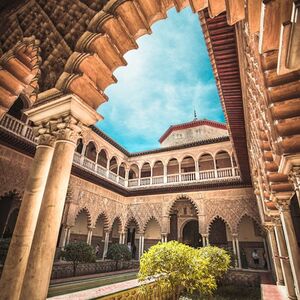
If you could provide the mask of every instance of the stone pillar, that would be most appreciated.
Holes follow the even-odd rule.
[[[232,236],[233,250],[236,258],[235,260],[235,264],[236,268],[242,268],[240,253],[240,249],[239,245],[238,234],[232,234]]]
[[[162,233],[161,236],[161,241],[162,243],[166,243],[167,241],[167,233]]]
[[[278,205],[280,212],[280,218],[286,241],[287,249],[294,281],[297,296],[300,298],[300,256],[299,249],[296,236],[292,219],[289,205],[291,201],[284,201],[280,200],[277,205]]]
[[[91,245],[92,239],[93,228],[89,227],[88,229],[87,244]]]
[[[264,247],[265,255],[264,259],[266,259],[267,266],[267,270],[271,270],[271,266],[269,258],[269,253],[266,238],[265,240],[265,236],[263,239]]]
[[[25,274],[20,299],[30,299],[39,300],[46,299],[47,295],[58,236],[61,221],[66,197],[75,148],[82,129],[82,124],[88,126],[99,120],[100,116],[90,107],[74,95],[67,95],[47,101],[25,112],[38,128],[44,132],[49,132],[55,136],[56,140],[52,159],[44,192],[39,214]]]
[[[49,285],[56,244],[66,196],[75,148],[78,135],[73,129],[58,129],[58,137],[56,142],[53,156],[44,194],[37,225],[30,253],[29,260],[24,280],[23,289],[21,295],[21,299],[45,299],[47,295],[47,290]],[[66,123],[71,120],[65,120]]]
[[[69,241],[70,231],[70,227],[66,225],[63,228],[60,240],[59,247],[63,250],[66,245],[67,245]]]
[[[273,259],[275,272],[277,281],[277,285],[284,285],[284,281],[283,276],[282,269],[279,257],[278,249],[275,235],[274,226],[270,225],[271,226],[266,226],[266,227],[268,234],[269,244],[271,249],[272,257]]]
[[[126,169],[125,172],[125,187],[128,187],[129,171],[129,169]]]
[[[201,234],[202,238],[203,244],[204,247],[209,245],[209,235],[207,234]]]
[[[195,162],[195,179],[198,181],[200,179],[199,172],[199,163],[197,159]]]
[[[139,241],[139,259],[140,259],[144,251],[144,235],[142,234],[140,234]]]
[[[218,178],[217,169],[215,158],[213,158],[214,166],[215,179],[216,178]]]
[[[164,176],[164,181],[162,182],[167,183],[167,165],[164,164],[163,166]]]
[[[81,153],[80,164],[83,165],[85,154],[87,145],[85,144],[83,144],[82,152]]]
[[[26,185],[22,202],[12,238],[0,281],[0,293],[2,299],[19,299],[32,243],[40,209],[47,178],[54,150],[54,139],[52,135],[46,134],[40,136],[33,161],[30,170]]]
[[[278,249],[281,266],[282,268],[284,281],[286,286],[289,298],[290,299],[297,299],[296,296],[292,272],[287,250],[286,243],[284,236],[283,230],[279,220],[275,220],[275,233],[278,246]]]
[[[106,177],[109,178],[109,172],[110,164],[110,160],[107,156],[107,160],[106,173]]]
[[[104,260],[107,254],[109,242],[109,232],[105,232],[105,238],[104,245],[103,256],[103,260]]]
[[[95,171],[97,171],[97,167],[98,163],[97,165],[99,152],[96,153],[95,166]]]

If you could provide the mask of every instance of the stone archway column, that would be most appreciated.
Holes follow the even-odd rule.
[[[59,247],[63,250],[65,247],[69,242],[70,232],[70,228],[71,230],[70,226],[66,225],[63,228],[63,229],[59,245]]]
[[[88,228],[88,229],[87,244],[91,245],[92,239],[93,228],[91,227]]]
[[[294,281],[297,297],[300,298],[300,254],[296,236],[293,223],[289,205],[291,201],[283,201],[281,200],[278,204],[280,212],[280,218],[282,225],[283,230],[286,241],[287,249]]]
[[[236,268],[242,268],[240,252],[239,242],[238,238],[238,234],[232,234],[232,238],[233,248],[235,253],[234,253],[236,256]]]
[[[277,281],[277,285],[284,285],[284,281],[282,269],[279,257],[278,249],[275,235],[274,226],[270,225],[268,226],[266,226],[270,246],[273,260],[274,263],[274,267]]]
[[[289,177],[292,182],[294,186],[295,191],[297,198],[299,206],[300,208],[300,166],[295,166],[297,167],[293,167],[291,173],[290,171]]]
[[[284,236],[283,230],[279,219],[275,219],[275,232],[276,238],[278,245],[278,249],[280,261],[283,273],[284,282],[288,293],[289,299],[297,299],[296,296],[292,272],[287,250],[286,243]]]
[[[56,141],[54,153],[45,190],[42,204],[32,246],[30,253],[29,260],[25,276],[21,295],[21,299],[45,299],[47,295],[56,246],[57,239],[65,201],[76,143],[77,137],[72,141],[67,136],[62,136]]]
[[[95,123],[100,117],[94,110],[74,95],[68,95],[45,102],[27,111],[28,117],[38,126],[45,128],[50,132],[56,136],[54,151],[42,201],[39,214],[36,228],[30,253],[20,298],[24,300],[30,299],[39,300],[46,299],[56,247],[67,191],[75,149],[82,130],[82,125],[90,125]]]
[[[209,246],[209,234],[201,234],[203,243],[204,248],[206,246]]]
[[[109,241],[109,232],[105,232],[104,248],[103,253],[103,260],[104,260],[107,254]]]
[[[140,234],[139,241],[139,259],[140,259],[144,251],[144,234]]]
[[[22,287],[24,277],[28,261],[30,250],[32,243],[40,209],[47,178],[54,150],[54,137],[49,134],[44,134],[39,137],[39,143],[36,149],[35,156],[31,166],[23,197],[16,224],[10,245],[3,270],[0,283],[1,299],[19,299]]]

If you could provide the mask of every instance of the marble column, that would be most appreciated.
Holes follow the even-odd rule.
[[[92,239],[93,228],[89,227],[88,230],[87,244],[91,245]]]
[[[198,181],[200,179],[199,172],[199,163],[197,159],[195,162],[195,179]]]
[[[204,247],[209,245],[209,235],[207,234],[203,234],[201,235],[202,237],[203,245]]]
[[[109,242],[109,232],[105,232],[104,248],[103,253],[103,260],[104,260],[107,254]]]
[[[45,299],[47,294],[56,247],[57,240],[65,202],[76,143],[79,136],[77,130],[72,129],[69,125],[70,123],[76,125],[77,121],[70,117],[66,117],[58,126],[56,143],[43,198],[39,216],[30,253],[28,264],[24,279],[23,288],[21,294],[21,299]],[[59,128],[66,126],[63,130]]]
[[[280,261],[283,273],[284,282],[287,289],[289,299],[297,299],[296,296],[292,272],[287,250],[286,243],[284,236],[283,230],[279,220],[275,220],[275,233],[278,246],[278,249]]]
[[[164,181],[162,182],[167,183],[167,165],[166,162],[163,166]]]
[[[268,226],[266,226],[266,227],[268,234],[269,243],[271,250],[274,266],[276,277],[276,281],[277,285],[284,285],[284,281],[282,269],[279,257],[278,249],[275,235],[274,226],[270,225]]]
[[[144,235],[142,234],[140,234],[139,241],[139,259],[140,259],[144,251]]]
[[[237,235],[235,241],[236,245],[237,255],[238,268],[242,268],[241,259],[240,250],[238,237]]]
[[[59,246],[63,251],[64,247],[68,244],[68,238],[70,234],[70,227],[66,225],[63,228],[60,240]]]
[[[54,139],[52,135],[48,134],[44,134],[39,137],[38,145],[36,149],[35,156],[32,162],[23,197],[16,224],[5,263],[2,273],[0,284],[0,289],[1,299],[19,299],[32,243],[44,192],[47,178],[54,150]]]
[[[295,232],[292,218],[289,205],[291,201],[279,201],[278,205],[280,212],[280,218],[286,241],[287,249],[294,281],[297,296],[300,298],[300,253]]]

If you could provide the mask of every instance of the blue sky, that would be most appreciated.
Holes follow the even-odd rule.
[[[139,48],[128,52],[124,55],[128,65],[117,69],[114,74],[118,80],[117,84],[109,86],[105,91],[110,100],[99,108],[99,112],[104,116],[104,120],[97,124],[101,129],[129,151],[133,152],[158,148],[159,144],[158,140],[170,125],[191,121],[193,117],[193,112],[195,107],[199,118],[205,118],[225,122],[202,32],[197,15],[192,13],[190,8],[186,8],[182,12],[178,13],[173,9],[169,11],[167,19],[155,23],[152,27],[152,34],[141,37],[138,41]]]

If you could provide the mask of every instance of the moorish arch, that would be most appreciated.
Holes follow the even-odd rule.
[[[125,239],[125,243],[130,247],[133,259],[137,259],[138,257],[138,250],[140,245],[139,236],[141,232],[141,228],[138,222],[135,217],[131,216],[132,217],[128,218],[125,224],[125,234],[126,238]]]
[[[256,219],[252,217],[247,214],[245,214],[240,218],[237,229],[239,243],[239,247],[241,259],[242,268],[246,269],[250,268],[251,269],[267,269],[267,250],[265,249],[264,236],[264,231],[260,224]],[[253,252],[258,253],[259,261],[257,265],[253,259]]]
[[[112,243],[116,243],[120,242],[120,235],[122,231],[122,222],[120,217],[118,216],[116,216],[113,221],[110,228],[110,236],[109,241]]]
[[[82,241],[87,242],[88,230],[88,228],[92,225],[91,216],[91,215],[87,208],[83,208],[78,211],[74,221],[74,225],[71,229],[70,232],[70,242],[78,241]]]
[[[226,219],[217,215],[209,222],[208,233],[208,238],[210,245],[212,245],[220,247],[227,248],[232,246],[232,231],[230,225],[226,220]]]
[[[191,198],[186,195],[178,195],[175,200],[170,202],[167,208],[167,214],[169,217],[170,222],[168,240],[176,240],[189,243],[192,238],[193,244],[200,239],[199,234],[200,230],[199,229],[199,217],[198,219],[199,210],[198,205]],[[193,231],[192,236],[186,236],[191,229]]]
[[[143,233],[144,231],[144,250],[148,250],[150,247],[156,244],[161,241],[161,226],[159,222],[154,216],[150,217],[144,226]]]

